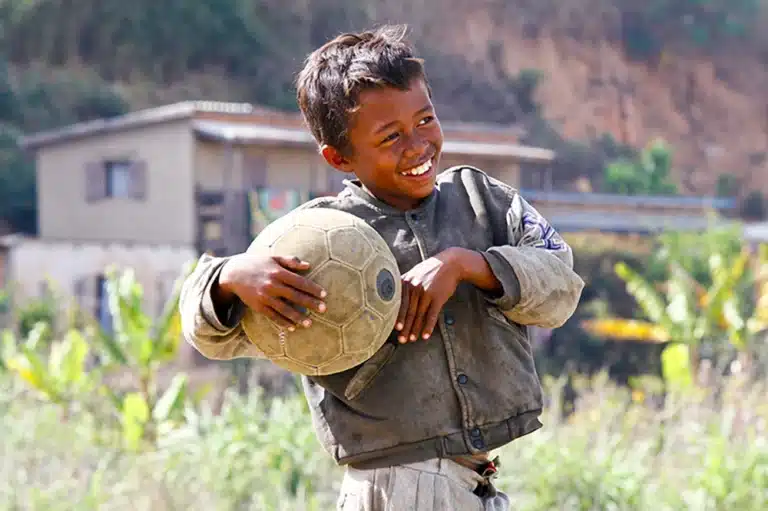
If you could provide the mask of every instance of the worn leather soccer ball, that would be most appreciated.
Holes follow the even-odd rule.
[[[242,321],[245,334],[267,359],[286,370],[306,375],[326,375],[344,371],[365,362],[384,344],[394,328],[401,300],[401,280],[396,260],[382,237],[370,226],[352,214],[325,208],[310,208],[293,211],[270,224],[255,238],[248,251],[269,251],[270,255],[295,256],[310,263],[310,268],[304,275],[327,291],[325,313],[309,312],[312,324],[308,329],[298,325],[294,332],[281,328],[264,315],[248,309]]]

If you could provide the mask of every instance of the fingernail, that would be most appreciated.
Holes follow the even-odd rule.
[[[404,336],[400,336],[398,339],[400,343],[404,343],[406,342],[406,338]]]
[[[430,333],[426,333],[424,334],[423,335],[423,339],[425,340],[429,338],[431,334]]]
[[[321,312],[325,312],[326,310],[326,305],[323,303],[322,303],[318,306],[318,310]]]
[[[327,296],[327,292],[324,290],[322,291],[321,292],[321,297],[324,298]]]
[[[417,338],[415,334],[411,334],[410,336],[410,340],[413,341],[417,340],[415,339]]]
[[[395,327],[397,331],[398,330],[402,330],[403,326],[403,324],[401,323],[397,323]]]
[[[288,330],[291,332],[295,331],[295,327],[294,326],[290,326],[289,325]]]
[[[304,327],[309,327],[311,325],[311,321],[309,320],[304,320],[306,321],[302,321],[304,322],[302,323]]]

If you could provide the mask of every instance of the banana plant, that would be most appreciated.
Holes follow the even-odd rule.
[[[167,388],[161,392],[157,385],[157,370],[177,357],[181,336],[178,303],[182,278],[178,279],[160,317],[155,322],[143,310],[143,292],[131,269],[121,272],[111,269],[107,272],[107,290],[113,327],[112,332],[107,332],[92,320],[84,332],[72,329],[59,341],[55,341],[47,352],[41,346],[46,326],[39,324],[23,342],[18,343],[7,333],[3,343],[2,358],[4,365],[47,401],[61,405],[70,410],[93,401],[94,396],[105,397],[110,405],[106,412],[94,406],[85,411],[101,415],[105,423],[116,423],[120,428],[125,447],[135,449],[156,443],[158,433],[183,421],[185,408],[190,399],[185,374],[177,374]],[[137,382],[137,389],[122,393],[115,391],[109,383],[112,376],[129,372]],[[87,361],[92,354],[101,362],[95,367],[88,367]],[[189,268],[183,272],[182,277],[188,274]]]
[[[714,348],[715,353],[722,353],[728,345],[743,354],[749,354],[754,339],[768,328],[768,246],[761,246],[754,261],[758,270],[754,279],[750,274],[750,262],[754,259],[746,248],[731,256],[714,250],[707,259],[708,273],[705,284],[695,278],[675,260],[669,260],[668,277],[660,288],[624,263],[618,263],[615,267],[616,274],[626,283],[627,290],[636,301],[647,321],[611,318],[586,321],[583,325],[586,330],[595,334],[616,338],[627,338],[667,344],[662,354],[662,369],[664,378],[670,383],[689,387],[698,371],[698,363],[702,346],[706,344]],[[749,296],[744,289],[753,289],[755,296]]]

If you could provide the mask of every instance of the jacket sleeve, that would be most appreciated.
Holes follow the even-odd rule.
[[[490,302],[497,306],[506,317],[519,324],[551,328],[560,327],[573,315],[579,302],[584,285],[583,279],[573,270],[573,256],[571,248],[542,215],[514,190],[505,189],[506,227],[506,244],[490,247],[483,254],[493,273],[502,284],[503,290],[500,295],[488,298]]]
[[[207,358],[218,360],[230,360],[236,358],[264,358],[263,354],[246,336],[240,324],[245,311],[245,305],[238,300],[227,310],[222,310],[214,304],[211,291],[213,286],[217,281],[221,270],[228,258],[213,257],[204,253],[200,258],[194,270],[185,280],[181,290],[179,303],[182,331],[185,340]]]

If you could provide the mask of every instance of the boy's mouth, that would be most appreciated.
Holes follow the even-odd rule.
[[[432,159],[429,159],[422,164],[402,172],[400,174],[404,176],[411,177],[416,177],[421,176],[429,172],[432,168]]]

